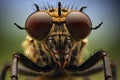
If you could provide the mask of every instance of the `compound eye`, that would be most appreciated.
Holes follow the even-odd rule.
[[[92,24],[89,18],[86,14],[79,12],[71,12],[71,14],[70,12],[66,18],[66,24],[69,31],[72,36],[77,40],[83,39],[88,36],[91,31],[90,29],[92,26]]]
[[[48,34],[49,33],[52,26],[52,21],[51,17],[48,13],[44,12],[36,12],[34,13],[28,17],[28,19],[26,21],[26,26],[25,24],[28,33],[30,36],[38,40],[41,40],[45,38]]]

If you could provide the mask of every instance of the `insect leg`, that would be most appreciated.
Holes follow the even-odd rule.
[[[71,71],[83,71],[88,69],[93,66],[97,63],[98,63],[98,60],[99,62],[102,58],[104,67],[105,80],[112,80],[112,76],[111,71],[110,63],[105,52],[103,51],[99,51],[97,52],[87,60],[82,64],[78,66],[70,64],[69,65],[69,66],[65,68]]]
[[[71,74],[71,76],[76,76],[77,77],[82,76],[80,77],[89,76],[99,72],[103,70],[103,64],[99,64],[101,65],[97,65],[91,68],[81,72],[76,72]]]
[[[76,75],[77,77],[78,75],[81,76],[86,75],[87,76],[97,73],[98,73],[104,69],[104,68],[103,64],[99,64],[101,65],[96,65],[96,66],[91,68],[87,70],[82,72],[83,73],[75,73],[74,76]],[[112,62],[110,62],[111,69],[112,73],[113,80],[117,80],[116,73],[116,65]]]
[[[110,63],[107,57],[106,58],[106,54],[107,53],[103,52],[104,57],[103,58],[104,71],[105,76],[105,80],[113,80],[112,77],[111,68],[110,67]]]
[[[20,56],[18,58],[21,64],[28,68],[29,69],[30,69],[37,72],[48,72],[52,70],[53,68],[52,69],[51,65],[39,66],[36,64],[31,60],[27,58],[27,57],[20,53],[18,53],[14,55]]]
[[[26,76],[40,76],[40,73],[36,73],[32,71],[28,71],[27,69],[23,69],[24,68],[18,67],[18,72],[19,72],[19,74],[21,74],[21,75],[26,75]],[[10,62],[9,63],[8,62],[4,66],[2,70],[0,75],[0,80],[6,80],[5,77],[8,70],[11,68],[11,63]],[[14,74],[14,77],[16,75],[17,76],[17,74],[14,74],[15,72],[14,73],[12,72],[12,77],[13,77],[13,74]],[[15,70],[15,66],[13,68]],[[15,65],[15,62],[14,62]],[[15,61],[15,60],[14,60]],[[17,71],[16,71],[17,72]]]
[[[10,63],[6,63],[3,68],[0,75],[0,80],[5,80],[5,77],[7,72],[10,68],[11,63],[10,65]]]
[[[48,38],[48,42],[47,43],[50,50],[50,55],[51,55],[51,63],[52,65],[51,66],[55,65],[55,63],[58,63],[59,66],[62,66],[60,65],[60,59],[59,56],[57,55],[57,51],[54,44],[56,44],[54,42],[53,36],[51,36]],[[56,62],[54,63],[54,62]]]
[[[39,66],[27,58],[27,57],[20,53],[15,53],[17,54],[14,54],[12,66],[12,75],[11,76],[12,80],[18,80],[18,75],[17,77],[18,73],[18,61],[23,65],[29,69],[37,72],[47,72],[52,70],[52,67],[50,65],[42,66],[44,67]]]
[[[110,64],[111,64],[112,75],[113,79],[113,80],[117,80],[117,72],[116,65],[112,60]]]
[[[42,74],[34,72],[29,70],[25,68],[19,68],[18,70],[20,75],[30,76],[31,77],[40,76]]]
[[[68,36],[66,36],[66,40],[65,43],[66,47],[64,48],[66,48],[65,53],[65,57],[64,55],[65,62],[63,63],[63,67],[65,67],[70,61],[71,51],[72,45],[73,45],[70,37]]]
[[[66,36],[66,42],[68,49],[71,49],[72,48],[72,44],[71,39],[69,36]]]
[[[14,80],[18,80],[18,58],[19,56],[18,55],[14,55],[13,58],[12,66],[11,79]]]

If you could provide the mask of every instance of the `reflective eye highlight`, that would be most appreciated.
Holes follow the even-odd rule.
[[[91,31],[90,29],[92,26],[92,24],[88,16],[85,14],[81,12],[71,12],[71,14],[70,12],[66,18],[66,24],[69,31],[72,36],[77,40],[83,39],[88,36]]]
[[[26,21],[26,26],[25,24],[28,33],[30,36],[38,40],[41,40],[45,38],[48,34],[52,26],[52,21],[51,17],[48,13],[44,12],[36,12],[34,13],[28,17],[28,19]]]

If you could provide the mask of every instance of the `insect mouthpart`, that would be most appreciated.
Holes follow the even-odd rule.
[[[57,63],[57,65],[61,68],[63,68],[69,63],[70,59],[70,52],[72,45],[72,38],[71,40],[70,36],[64,34],[60,34],[60,31],[55,31],[57,32],[53,35],[49,36],[48,40],[47,41],[48,46],[50,50],[50,54],[52,57],[55,63]],[[59,26],[57,30],[62,30],[60,28],[62,27]]]

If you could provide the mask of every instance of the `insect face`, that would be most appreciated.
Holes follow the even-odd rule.
[[[48,35],[50,31],[53,26],[57,26],[55,27],[57,31],[57,28],[61,29],[59,28],[62,26],[67,26],[67,30],[68,29],[70,34],[74,39],[78,40],[85,39],[83,38],[87,37],[91,30],[90,29],[92,25],[90,20],[88,16],[87,15],[83,13],[78,11],[74,11],[68,10],[64,11],[64,8],[60,17],[58,14],[58,10],[56,9],[57,8],[53,9],[52,13],[51,10],[47,10],[36,12],[30,15],[27,20],[26,23],[27,33],[28,31],[29,35],[38,40],[42,40]],[[60,27],[57,27],[58,26]]]
[[[50,53],[49,53],[52,57],[55,62],[61,67],[65,66],[70,62],[72,54],[71,53],[72,46],[74,45],[74,41],[79,41],[87,37],[91,31],[91,26],[92,26],[91,22],[89,18],[86,14],[79,11],[75,11],[66,9],[65,8],[57,7],[59,8],[55,8],[48,10],[43,10],[35,12],[29,16],[27,20],[26,21],[26,29],[29,35],[33,38],[39,41],[45,41],[50,51]]]

